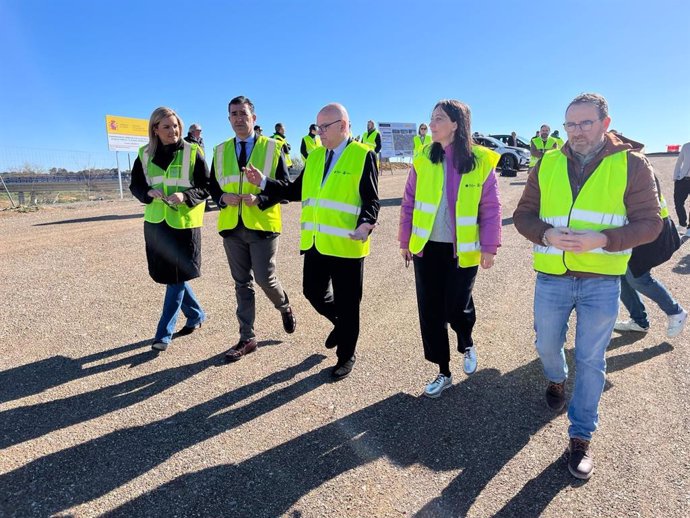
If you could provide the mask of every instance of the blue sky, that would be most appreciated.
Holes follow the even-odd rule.
[[[106,114],[145,118],[159,105],[174,107],[186,123],[201,122],[207,149],[231,136],[226,105],[232,96],[244,94],[255,102],[259,124],[270,134],[275,122],[283,121],[294,150],[321,106],[334,100],[346,105],[356,134],[362,132],[367,120],[426,123],[434,103],[441,98],[458,98],[471,106],[474,130],[487,133],[517,132],[529,138],[543,121],[559,129],[566,104],[580,91],[601,92],[609,101],[613,128],[647,144],[648,151],[664,150],[667,144],[690,141],[690,3],[684,1],[586,0],[572,2],[346,1],[152,1],[0,0],[0,44],[4,54],[0,85],[0,168],[4,157],[27,156],[39,161],[42,149],[87,151],[114,163],[114,153],[108,153],[104,119]]]

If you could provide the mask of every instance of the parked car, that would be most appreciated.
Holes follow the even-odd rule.
[[[527,167],[529,163],[531,155],[530,150],[519,147],[508,146],[496,138],[475,134],[473,138],[477,144],[493,150],[501,155],[498,166],[500,168],[517,170],[523,167]]]
[[[522,137],[518,135],[517,138],[517,147],[523,148],[529,150],[530,150],[530,140]],[[508,140],[511,135],[507,134],[493,134],[488,136],[496,139],[500,141],[508,146],[509,140]]]

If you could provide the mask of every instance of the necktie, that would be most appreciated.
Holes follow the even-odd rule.
[[[329,169],[333,156],[333,150],[329,150],[327,154],[327,158],[325,164],[323,173],[325,177]]]
[[[240,170],[246,167],[247,163],[246,145],[246,141],[240,141],[241,151],[240,149],[240,154],[238,159],[238,163]]]

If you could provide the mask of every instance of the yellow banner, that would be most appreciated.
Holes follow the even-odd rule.
[[[124,135],[139,136],[148,137],[148,119],[142,119],[123,117],[110,115],[106,115],[106,130],[109,135],[113,134]]]

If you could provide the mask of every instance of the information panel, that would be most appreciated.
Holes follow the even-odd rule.
[[[414,146],[413,139],[417,132],[417,128],[416,123],[405,123],[379,122],[378,129],[381,135],[381,142],[382,146],[380,154],[382,158],[401,157],[413,157],[413,152]]]
[[[142,146],[148,144],[148,119],[142,119],[123,117],[110,115],[106,115],[106,130],[108,138],[108,146],[110,151],[137,151]]]

